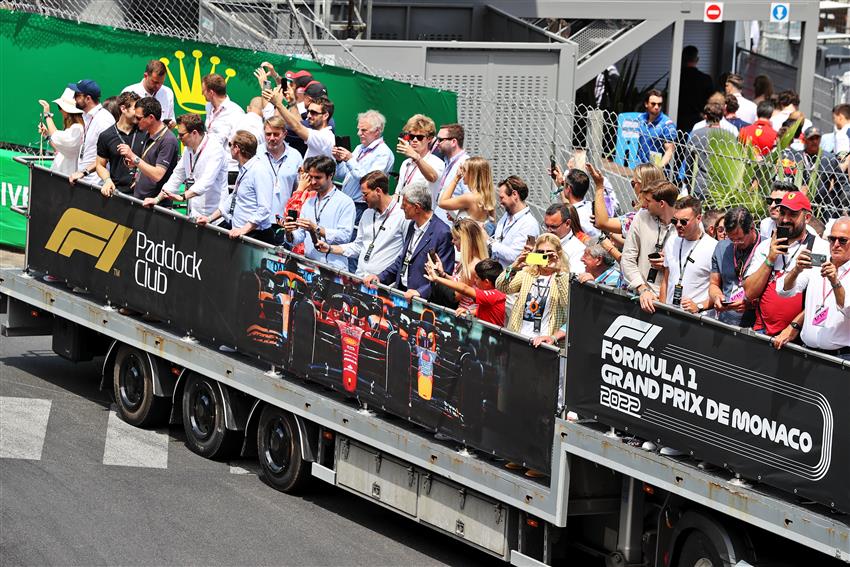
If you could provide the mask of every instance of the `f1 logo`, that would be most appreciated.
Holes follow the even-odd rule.
[[[647,348],[663,329],[662,327],[630,317],[625,315],[621,315],[616,318],[603,335],[613,340],[620,340],[624,338],[628,338],[636,341],[639,348]]]
[[[69,208],[62,216],[53,231],[44,248],[69,258],[76,250],[82,252],[98,259],[94,267],[105,272],[109,272],[123,247],[134,230],[76,208]]]

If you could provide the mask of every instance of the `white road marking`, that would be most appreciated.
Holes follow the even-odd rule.
[[[46,399],[7,397],[0,397],[0,458],[40,460],[42,455],[52,401]]]
[[[241,465],[237,464],[234,462],[229,463],[230,474],[237,474],[241,475],[256,474],[257,472],[257,463],[251,463],[247,461],[241,461]]]
[[[126,423],[114,412],[110,412],[108,420],[103,461],[104,465],[156,468],[167,468],[169,438],[166,433],[152,430],[141,429]]]

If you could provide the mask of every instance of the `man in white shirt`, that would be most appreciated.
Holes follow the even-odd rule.
[[[99,103],[101,92],[99,85],[94,80],[82,80],[76,83],[70,83],[67,87],[74,92],[75,107],[83,111],[84,128],[83,143],[80,149],[78,165],[78,175],[72,175],[69,179],[73,184],[76,179],[81,179],[85,182],[91,184],[98,183],[99,179],[96,173],[97,143],[99,137],[102,132],[116,123],[112,114]]]
[[[725,88],[726,94],[731,94],[737,99],[739,107],[736,116],[740,119],[749,124],[755,123],[757,119],[757,105],[742,95],[742,90],[744,82],[742,76],[737,74],[731,74],[726,78]]]
[[[528,187],[524,181],[517,176],[510,176],[498,184],[498,196],[500,204],[506,211],[498,221],[493,235],[489,240],[491,251],[491,257],[499,262],[504,267],[511,265],[523,250],[530,236],[536,239],[540,232],[540,228],[530,209],[525,202],[529,193]]]
[[[400,253],[404,238],[404,231],[407,225],[405,215],[400,203],[389,194],[389,179],[383,171],[372,171],[364,176],[361,180],[362,197],[369,207],[370,211],[363,214],[358,227],[356,239],[352,242],[339,245],[329,245],[323,241],[318,242],[316,248],[321,252],[328,252],[356,259],[356,269],[352,271],[361,278],[369,274],[379,274],[392,264]]]
[[[598,236],[601,232],[594,225],[591,219],[593,212],[592,203],[584,199],[589,189],[590,183],[589,176],[583,171],[575,168],[570,170],[564,179],[564,188],[562,194],[562,200],[564,204],[573,206],[578,214],[582,232],[592,237]]]
[[[332,149],[333,156],[337,163],[337,169],[336,178],[342,181],[342,191],[354,201],[356,209],[356,222],[359,222],[361,217],[368,206],[361,191],[362,179],[368,173],[378,171],[388,174],[392,168],[395,158],[394,154],[385,142],[382,136],[386,123],[386,118],[379,112],[375,110],[368,110],[357,115],[357,131],[360,142],[351,152],[346,148],[337,146]]]
[[[177,166],[163,187],[158,197],[147,198],[143,201],[144,206],[151,206],[164,199],[176,201],[188,201],[188,215],[192,217],[211,216],[218,206],[227,189],[227,167],[229,159],[221,145],[207,134],[199,114],[184,114],[178,120],[177,133],[178,139],[186,148]],[[185,183],[185,193],[178,193],[179,187]]]
[[[258,142],[258,150],[257,155],[263,154],[265,142],[264,129],[264,122],[263,109],[265,102],[263,98],[259,96],[251,99],[245,110],[245,113],[235,122],[234,131],[243,130],[247,131],[254,135]]]
[[[681,308],[692,313],[698,313],[710,308],[709,291],[713,254],[717,241],[704,232],[702,225],[701,204],[699,200],[693,197],[684,197],[676,202],[671,223],[675,225],[676,235],[667,240],[664,250],[664,266],[661,285],[661,297],[664,302]]]
[[[169,126],[169,128],[173,127],[175,121],[174,100],[173,90],[164,84],[167,71],[165,65],[159,60],[150,60],[147,64],[142,80],[138,83],[132,84],[124,88],[122,92],[135,92],[140,98],[151,97],[156,98],[160,103],[162,110],[162,121]]]
[[[396,195],[399,199],[405,188],[416,182],[423,182],[427,184],[432,196],[432,204],[431,211],[439,218],[448,224],[448,220],[445,211],[437,207],[440,189],[439,180],[444,172],[446,164],[443,160],[431,153],[432,142],[436,133],[436,125],[431,118],[421,114],[416,114],[409,119],[406,124],[396,146],[396,152],[406,157],[400,166],[398,183],[396,189]]]
[[[289,132],[296,135],[306,143],[307,149],[304,158],[319,156],[333,157],[333,149],[335,145],[335,134],[328,124],[334,112],[334,105],[330,100],[323,98],[312,100],[307,104],[307,119],[309,127],[303,124],[295,102],[295,88],[294,83],[289,83],[285,94],[281,87],[263,91],[263,98],[270,101],[285,121]],[[284,100],[288,102],[284,106]]]
[[[834,134],[834,149],[833,153],[838,154],[850,151],[850,121],[850,104],[844,103],[838,105],[833,108],[833,122],[835,127]]]
[[[830,255],[828,260],[819,267],[813,265],[813,254],[808,250],[801,250],[794,267],[785,273],[777,282],[777,290],[780,296],[792,296],[805,291],[804,308],[804,317],[800,336],[806,346],[850,361],[850,303],[847,290],[850,285],[850,217],[844,216],[835,221],[828,237],[830,245]]]
[[[202,82],[202,93],[207,103],[205,107],[206,114],[205,121],[205,128],[208,136],[218,140],[224,149],[227,145],[236,131],[237,124],[245,113],[240,106],[229,99],[227,95],[227,88],[225,79],[219,74],[210,74],[203,77]],[[234,159],[230,159],[228,167],[228,184],[234,183],[239,170],[239,163]]]
[[[563,204],[554,204],[549,206],[544,215],[543,228],[558,237],[565,253],[569,260],[570,273],[581,274],[585,272],[586,268],[582,258],[586,247],[575,234],[572,227],[570,206]]]
[[[469,157],[463,146],[465,139],[465,132],[463,126],[457,123],[441,125],[436,138],[436,154],[442,156],[446,165],[439,179],[438,199],[447,183],[456,177],[461,166]],[[452,195],[453,197],[461,195],[469,191],[461,178],[458,182]],[[445,215],[447,219],[455,219],[454,215],[438,207],[436,211],[439,216]]]

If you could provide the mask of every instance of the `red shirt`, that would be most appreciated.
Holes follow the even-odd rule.
[[[777,139],[777,133],[772,127],[770,120],[761,118],[751,125],[745,127],[740,130],[739,138],[742,143],[746,143],[749,139],[755,147],[760,151],[761,155],[766,155],[775,146]]]
[[[483,321],[502,327],[505,325],[505,301],[506,297],[504,293],[496,289],[483,290],[476,287],[476,296],[475,300],[478,305],[476,316]]]
[[[753,330],[765,330],[768,336],[775,336],[787,327],[790,323],[803,309],[803,301],[804,297],[802,293],[789,297],[780,297],[776,291],[776,282],[783,272],[774,271],[770,281],[759,300],[759,304],[756,310],[756,322]]]

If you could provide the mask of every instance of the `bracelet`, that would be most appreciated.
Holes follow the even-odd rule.
[[[646,287],[648,288],[645,288],[639,292],[639,295],[641,295],[645,292],[649,292],[654,294],[654,293],[651,289],[651,288]]]
[[[765,264],[772,268],[773,268],[775,263],[771,261],[767,258],[765,260]]]

